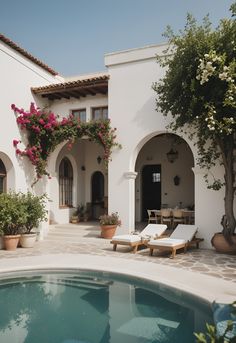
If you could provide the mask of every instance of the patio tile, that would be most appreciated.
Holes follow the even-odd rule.
[[[54,254],[62,254],[62,253],[91,255],[115,257],[124,260],[133,260],[138,262],[145,261],[154,264],[164,265],[173,267],[177,269],[192,271],[192,272],[211,276],[236,283],[236,261],[235,256],[221,255],[217,254],[214,250],[200,249],[191,248],[186,254],[182,253],[178,253],[175,259],[170,259],[168,255],[159,255],[154,253],[153,257],[149,255],[149,249],[143,249],[133,254],[129,248],[119,246],[116,252],[113,251],[110,241],[99,237],[99,228],[97,223],[86,223],[88,224],[77,225],[69,224],[50,227],[48,236],[43,241],[37,242],[34,248],[19,248],[15,251],[11,252],[0,250],[0,259],[6,260],[18,257],[32,256]],[[63,236],[58,234],[63,232]]]

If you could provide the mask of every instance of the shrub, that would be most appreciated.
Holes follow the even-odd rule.
[[[115,225],[120,226],[121,224],[121,220],[120,222],[119,216],[117,212],[116,212],[109,215],[110,214],[105,214],[99,217],[100,223],[100,225]]]

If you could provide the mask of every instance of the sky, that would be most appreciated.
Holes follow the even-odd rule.
[[[106,70],[104,63],[104,55],[108,53],[162,43],[166,41],[162,35],[169,24],[176,33],[184,28],[187,13],[193,14],[200,24],[204,15],[209,14],[213,27],[217,26],[221,18],[230,17],[229,7],[234,0],[0,0],[0,32],[12,40],[20,46],[64,76],[71,76],[102,71]]]

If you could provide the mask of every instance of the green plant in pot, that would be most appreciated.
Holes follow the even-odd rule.
[[[40,222],[47,221],[47,210],[45,209],[46,203],[48,199],[46,194],[39,196],[35,195],[28,191],[26,194],[21,194],[21,200],[25,208],[26,212],[26,221],[24,225],[24,230],[20,238],[20,245],[27,248],[33,246],[36,240],[37,234],[34,230],[38,229]]]
[[[5,193],[0,194],[0,227],[3,234],[3,238],[4,244],[6,250],[15,250],[18,244],[21,232],[22,232],[27,221],[27,213],[25,204],[21,201],[22,193],[18,192],[11,192]]]
[[[101,228],[101,237],[104,238],[108,238],[108,239],[113,237],[115,233],[117,226],[119,226],[121,225],[121,221],[117,212],[114,212],[109,215],[110,214],[105,214],[99,217],[100,224]]]
[[[78,205],[76,210],[73,213],[71,217],[71,223],[77,223],[85,219],[86,213],[86,209],[84,204],[79,204],[81,205]]]

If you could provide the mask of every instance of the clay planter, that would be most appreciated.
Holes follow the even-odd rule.
[[[31,233],[27,234],[22,234],[20,237],[20,246],[23,248],[32,248],[35,244],[37,236],[37,234],[35,233]]]
[[[10,251],[15,250],[16,250],[20,237],[20,235],[4,235],[3,238],[5,249]]]
[[[0,250],[4,249],[4,247],[3,236],[0,236]]]
[[[217,252],[227,254],[236,254],[236,235],[232,235],[231,237],[232,241],[232,244],[231,244],[227,241],[226,240],[222,233],[216,233],[212,238],[211,242]]]
[[[109,239],[113,237],[115,233],[117,226],[118,225],[104,225],[102,226],[101,227],[101,237],[104,238]]]
[[[73,224],[77,224],[79,222],[79,218],[76,216],[72,216],[70,222]]]

